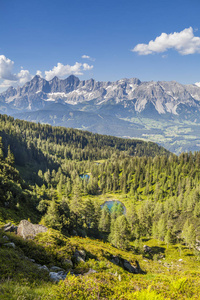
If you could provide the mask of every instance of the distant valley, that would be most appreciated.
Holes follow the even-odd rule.
[[[92,79],[81,81],[76,77],[72,75],[62,81],[55,76],[51,81],[47,81],[39,76],[36,76],[22,87],[15,88],[11,87],[6,91],[0,94],[0,114],[8,114],[20,119],[60,126],[76,128],[98,133],[122,137],[139,138],[152,141],[158,143],[174,153],[180,153],[184,151],[198,151],[200,147],[200,87],[193,85],[183,85],[174,81],[168,82],[141,82],[138,78],[126,79],[122,79],[115,82],[99,82]]]

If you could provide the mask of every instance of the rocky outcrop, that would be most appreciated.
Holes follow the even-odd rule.
[[[85,250],[76,250],[73,256],[73,259],[75,263],[84,262],[85,262],[86,257],[86,253]]]
[[[65,272],[62,271],[58,272],[50,272],[49,275],[51,280],[55,282],[59,282],[60,280],[64,280],[66,277],[68,273],[69,272]]]
[[[2,228],[5,232],[16,232],[17,230],[17,226],[16,226],[9,222],[10,223],[5,224]]]
[[[112,255],[111,258],[111,262],[114,263],[114,264],[119,266],[131,273],[136,274],[143,273],[143,272],[140,267],[138,261],[135,261],[135,264],[133,264],[128,261],[124,259],[119,256],[116,256]]]
[[[152,251],[152,250],[149,246],[145,245],[143,247],[145,253],[151,253]]]
[[[42,233],[47,231],[49,229],[43,225],[33,224],[26,220],[22,220],[19,225],[17,229],[17,234],[24,238],[25,239],[30,239],[35,237],[38,233]]]

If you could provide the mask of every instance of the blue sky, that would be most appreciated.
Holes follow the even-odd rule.
[[[71,1],[65,0],[48,1],[44,0],[25,1],[11,0],[0,0],[0,87],[1,91],[12,85],[21,85],[37,73],[49,80],[56,75],[61,78],[65,78],[71,74],[75,74],[81,79],[87,79],[92,78],[103,81],[113,81],[123,78],[136,77],[143,81],[158,80],[175,80],[182,83],[194,83],[200,81],[200,0],[194,0],[155,1],[143,0],[126,0],[122,1],[104,0],[94,1],[75,0]],[[82,58],[83,54],[91,58]],[[151,40],[155,41],[149,44]]]

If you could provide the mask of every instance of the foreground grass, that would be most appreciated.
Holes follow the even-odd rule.
[[[76,237],[67,238],[55,230],[49,230],[47,233],[41,234],[33,241],[26,241],[12,234],[7,234],[9,241],[15,242],[16,248],[8,248],[3,245],[3,237],[4,233],[0,231],[0,299],[35,299],[64,299],[68,300],[73,299],[114,299],[118,300],[133,299],[144,300],[159,299],[199,299],[200,274],[199,269],[200,264],[198,256],[194,255],[193,251],[182,245],[167,245],[157,240],[149,240],[141,241],[142,245],[147,243],[152,249],[152,255],[127,251],[119,250],[113,247],[108,243],[93,239]],[[70,259],[76,249],[85,249],[87,256],[86,263],[78,263],[73,270],[75,274],[83,274],[78,276],[68,274],[66,280],[61,281],[57,284],[50,281],[48,273],[44,271],[38,270],[35,264],[25,259],[25,256],[36,259],[36,263],[44,264],[48,266],[57,265],[67,270],[67,265],[63,262],[66,258]],[[135,259],[139,261],[141,267],[145,274],[131,274],[127,272],[120,267],[113,264],[110,260],[111,255],[117,255],[134,263]],[[97,272],[89,275],[84,275],[91,268]]]

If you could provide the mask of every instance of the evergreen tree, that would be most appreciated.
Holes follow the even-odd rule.
[[[15,159],[13,154],[10,149],[10,144],[8,147],[8,151],[7,155],[6,160],[7,163],[13,166],[15,162]]]
[[[110,224],[111,220],[110,217],[110,213],[107,205],[104,205],[101,211],[101,214],[99,222],[99,230],[105,232],[109,232],[110,230]]]
[[[118,248],[125,249],[128,247],[129,232],[128,227],[128,223],[125,216],[123,215],[122,215],[118,217],[117,218],[114,222],[113,226],[112,226],[110,235],[109,235],[108,239],[112,245]]]
[[[44,217],[43,220],[43,221],[45,225],[53,228],[54,229],[58,229],[60,230],[62,226],[59,214],[58,206],[55,201],[56,200],[52,200],[49,207],[48,208],[47,212]]]

